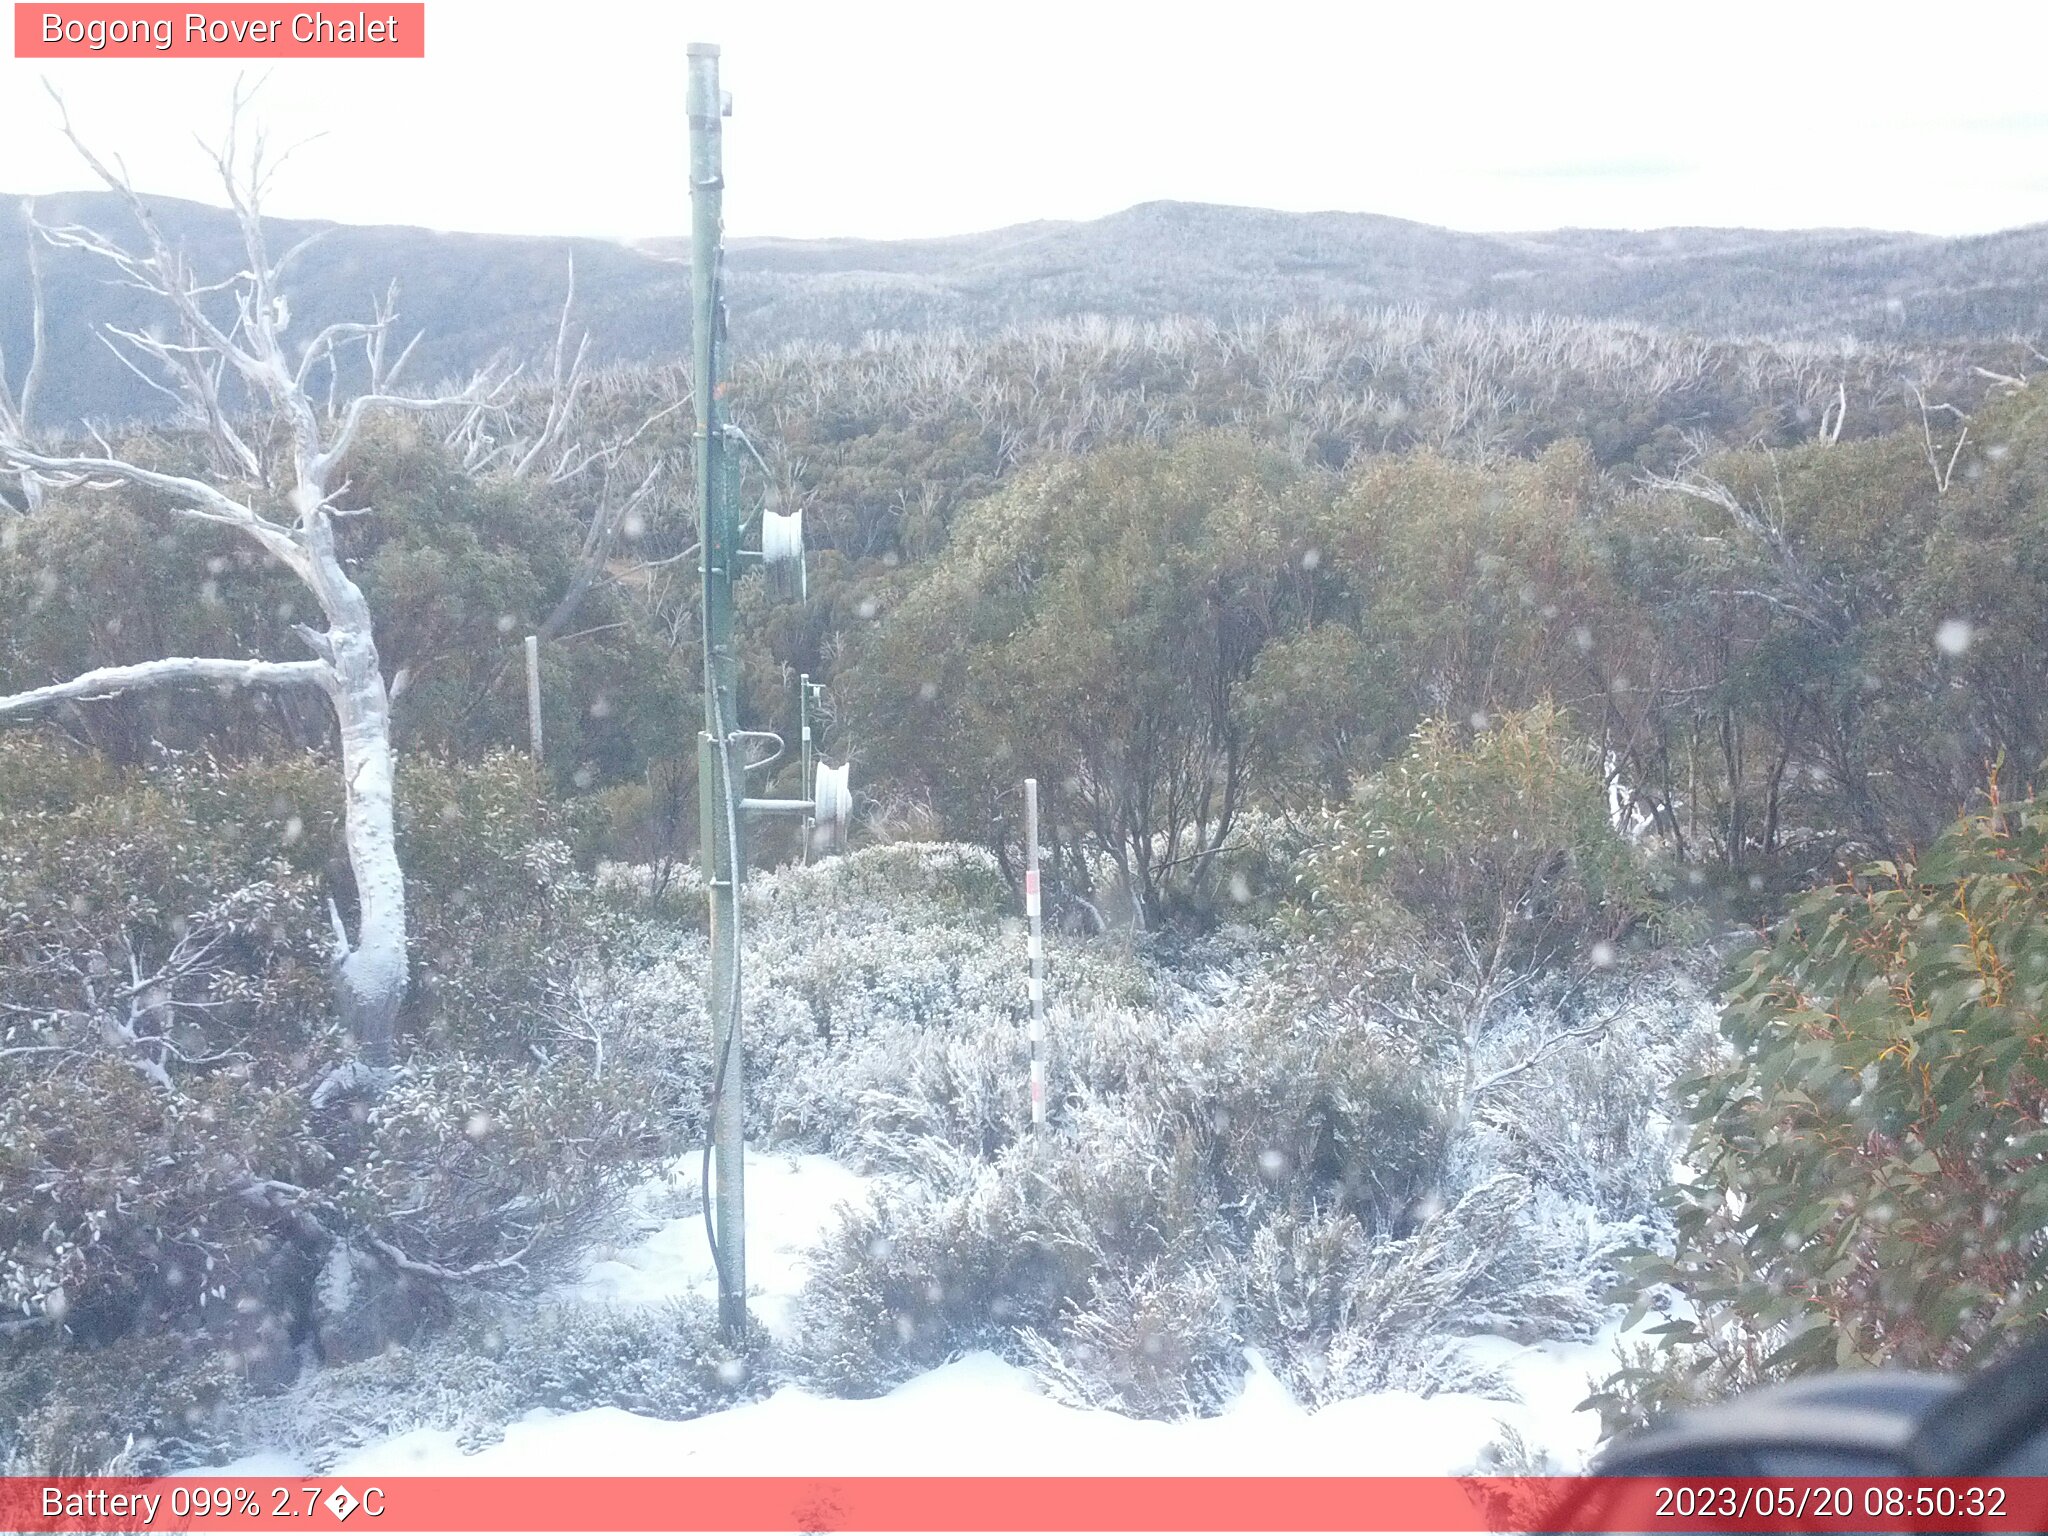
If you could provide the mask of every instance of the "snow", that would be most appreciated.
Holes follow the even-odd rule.
[[[450,1431],[418,1430],[355,1453],[332,1469],[333,1476],[469,1475],[603,1476],[716,1474],[733,1476],[982,1475],[1433,1475],[1469,1471],[1505,1420],[1528,1433],[1532,1408],[1461,1395],[1376,1394],[1307,1413],[1254,1357],[1243,1394],[1215,1418],[1168,1423],[1064,1406],[1044,1396],[1030,1372],[981,1352],[926,1373],[879,1399],[827,1399],[791,1386],[755,1403],[688,1421],[668,1422],[609,1408],[562,1416],[534,1415],[510,1426],[502,1442],[465,1455]],[[300,1469],[252,1457],[223,1470],[236,1475],[296,1475]]]
[[[1528,1400],[1520,1405],[1460,1394],[1379,1393],[1308,1412],[1253,1355],[1242,1395],[1216,1417],[1176,1422],[1128,1418],[1105,1410],[1066,1407],[1043,1395],[1030,1372],[981,1352],[934,1369],[877,1399],[833,1399],[789,1386],[758,1402],[678,1423],[607,1408],[560,1416],[537,1413],[509,1427],[502,1442],[465,1455],[452,1431],[418,1430],[356,1452],[337,1463],[327,1476],[527,1475],[596,1476],[717,1474],[730,1476],[987,1475],[1449,1475],[1473,1471],[1505,1425],[1552,1452],[1565,1467],[1581,1466],[1598,1430],[1593,1415],[1569,1412],[1587,1392],[1587,1374],[1604,1368],[1600,1345],[1544,1346],[1526,1352],[1505,1341],[1485,1341],[1515,1353],[1513,1369]],[[257,1455],[208,1472],[254,1476],[298,1475],[307,1470],[275,1455]]]
[[[634,1191],[626,1220],[634,1240],[598,1250],[581,1280],[557,1289],[551,1299],[599,1306],[642,1307],[696,1295],[711,1303],[717,1300],[717,1272],[706,1238],[700,1191],[701,1150],[674,1161],[665,1173]],[[789,1306],[804,1279],[804,1253],[826,1229],[842,1204],[861,1204],[872,1181],[821,1155],[747,1152],[744,1171],[747,1213],[747,1272],[750,1308],[776,1338],[787,1338]]]
[[[1475,1360],[1499,1370],[1523,1400],[1384,1392],[1308,1410],[1250,1350],[1243,1392],[1218,1416],[1174,1423],[1063,1405],[1045,1394],[1032,1373],[988,1353],[973,1354],[921,1375],[878,1399],[840,1399],[788,1386],[757,1402],[678,1423],[607,1408],[564,1415],[536,1412],[509,1426],[500,1442],[466,1453],[453,1430],[419,1429],[349,1453],[328,1469],[332,1476],[495,1475],[1434,1475],[1485,1470],[1484,1451],[1509,1427],[1565,1471],[1581,1466],[1597,1439],[1597,1416],[1572,1410],[1616,1363],[1612,1330],[1593,1343],[1522,1346],[1497,1337],[1472,1340],[1467,1347]],[[636,1192],[629,1217],[631,1240],[596,1256],[581,1280],[558,1289],[553,1299],[612,1306],[645,1306],[693,1293],[715,1297],[715,1279],[696,1208],[698,1159],[686,1158]],[[753,1153],[748,1156],[749,1276],[754,1308],[773,1329],[785,1327],[808,1247],[845,1202],[858,1200],[873,1181],[823,1156]],[[261,1453],[201,1472],[254,1476],[300,1475],[310,1470],[285,1454]]]

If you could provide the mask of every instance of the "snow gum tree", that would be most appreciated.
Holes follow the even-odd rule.
[[[214,158],[243,237],[247,266],[225,281],[206,281],[171,242],[129,181],[86,147],[65,116],[64,131],[95,173],[126,202],[141,236],[133,246],[83,226],[41,228],[41,239],[103,260],[122,280],[161,301],[166,324],[145,332],[108,326],[103,339],[170,400],[203,440],[214,471],[204,477],[120,458],[101,440],[97,452],[41,452],[29,442],[21,410],[0,411],[0,465],[40,488],[129,486],[157,493],[174,515],[230,527],[297,578],[315,598],[326,627],[294,626],[311,657],[299,659],[181,656],[100,669],[0,697],[0,718],[27,716],[66,703],[134,690],[184,686],[319,690],[334,711],[345,800],[345,841],[358,907],[353,936],[334,906],[337,1005],[359,1055],[322,1081],[315,1101],[378,1078],[391,1063],[395,1023],[408,977],[405,890],[394,837],[391,707],[395,689],[382,670],[369,603],[337,553],[334,521],[369,509],[350,505],[343,465],[365,421],[375,413],[478,403],[480,386],[439,398],[396,391],[409,346],[390,356],[394,314],[385,306],[368,322],[330,324],[294,347],[286,340],[291,313],[283,282],[298,248],[271,255],[259,207],[269,174],[260,137],[243,164],[232,127]],[[345,377],[365,379],[365,387],[341,404],[334,386]]]
[[[1085,899],[1091,856],[1108,862],[1138,928],[1155,928],[1198,900],[1252,788],[1252,759],[1236,699],[1261,647],[1278,626],[1300,558],[1289,542],[1316,484],[1284,460],[1235,437],[1206,435],[1167,447],[1129,446],[1054,464],[966,511],[932,572],[890,615],[863,680],[863,696],[892,760],[919,774],[934,802],[955,816],[971,816],[1028,773],[1040,779],[1046,842],[1060,896]]]

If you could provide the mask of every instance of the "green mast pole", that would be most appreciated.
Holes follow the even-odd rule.
[[[693,344],[696,479],[700,520],[705,722],[699,745],[700,826],[703,870],[709,896],[711,971],[709,1004],[713,1049],[713,1125],[714,1189],[704,1193],[713,1202],[721,1327],[731,1344],[744,1340],[746,1321],[744,1194],[744,1064],[740,1028],[740,969],[737,888],[744,862],[740,846],[739,786],[732,781],[732,735],[737,727],[737,660],[733,645],[733,582],[737,572],[737,510],[729,489],[718,387],[723,372],[722,229],[722,119],[726,110],[719,82],[719,48],[714,44],[689,44],[688,116],[691,149]]]

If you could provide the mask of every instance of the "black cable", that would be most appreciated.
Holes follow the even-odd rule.
[[[739,845],[736,814],[733,805],[730,746],[717,687],[710,683],[709,693],[723,780],[728,854],[728,877],[732,894],[732,935],[733,969],[724,1042],[713,1077],[700,1175],[704,1225],[722,1298],[730,1288],[712,1209],[711,1174],[716,1131],[729,1066],[737,1042],[740,1023],[740,980]]]

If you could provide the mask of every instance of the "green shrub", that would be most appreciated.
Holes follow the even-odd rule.
[[[2048,993],[2048,804],[1994,803],[1958,822],[1917,860],[1876,864],[1801,903],[1738,976],[1723,1019],[1731,1059],[1679,1087],[1694,1129],[1687,1181],[1675,1189],[1676,1256],[1643,1262],[1639,1279],[1678,1286],[1698,1318],[1666,1325],[1690,1384],[1656,1384],[1657,1365],[1643,1365],[1613,1386],[1636,1394],[1713,1393],[1786,1372],[1859,1363],[1943,1369],[2007,1349],[2048,1317],[2048,1039],[2039,1026]]]
[[[407,878],[413,936],[414,987],[407,1011],[428,1048],[496,1059],[529,1058],[535,1045],[546,1051],[555,1025],[547,1006],[567,990],[577,958],[596,944],[587,889],[575,873],[570,845],[580,811],[555,805],[538,795],[526,757],[501,751],[464,766],[421,756],[402,760],[397,777],[398,853]]]
[[[1595,944],[1612,942],[1656,905],[1637,857],[1610,823],[1606,787],[1590,745],[1572,738],[1565,717],[1545,703],[1492,721],[1471,732],[1442,720],[1424,721],[1405,756],[1355,787],[1352,805],[1335,817],[1334,840],[1310,863],[1319,900],[1339,917],[1365,923],[1383,915],[1388,903],[1429,927],[1451,959],[1491,975],[1535,971],[1581,959]]]

